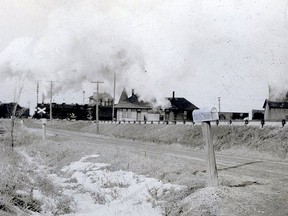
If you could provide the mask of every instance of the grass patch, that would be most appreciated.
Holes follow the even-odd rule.
[[[0,136],[0,169],[1,173],[0,178],[0,213],[7,216],[14,215],[28,215],[32,212],[42,212],[43,202],[42,198],[36,197],[34,192],[38,190],[42,192],[45,196],[54,198],[55,204],[49,206],[52,206],[51,212],[55,215],[65,213],[69,213],[72,211],[69,206],[74,201],[68,197],[63,195],[59,189],[55,187],[45,174],[41,173],[37,173],[37,166],[18,152],[26,149],[30,155],[39,155],[39,148],[35,147],[40,143],[41,137],[26,129],[24,126],[17,123],[15,133],[15,146],[13,149],[10,145],[9,126],[9,120],[3,119],[0,122],[1,128],[6,128]],[[54,159],[56,158],[59,161],[66,157],[65,151],[60,152],[56,152]]]
[[[249,126],[239,126],[228,125],[224,126],[212,126],[212,130],[215,149],[218,151],[229,149],[235,147],[244,147],[255,151],[264,152],[282,158],[286,158],[288,151],[288,127],[281,128],[277,127],[264,127],[264,128]],[[202,133],[201,126],[197,125],[177,125],[155,124],[144,125],[142,124],[100,124],[100,134],[112,137],[129,139],[168,144],[178,143],[183,145],[202,149],[204,147],[202,139]],[[84,121],[71,122],[67,121],[58,121],[48,126],[57,129],[67,130],[81,132],[95,133],[96,129],[96,124]]]

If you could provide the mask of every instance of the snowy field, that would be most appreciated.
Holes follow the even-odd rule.
[[[96,214],[100,216],[115,215],[123,216],[134,215],[156,215],[154,216],[161,215],[164,213],[160,207],[161,203],[158,199],[166,193],[168,195],[170,188],[178,189],[182,188],[178,186],[169,184],[164,184],[159,180],[138,175],[132,172],[121,171],[114,171],[114,172],[107,170],[110,164],[88,162],[100,156],[98,155],[90,155],[82,158],[78,161],[73,162],[61,169],[61,174],[65,177],[60,177],[55,174],[48,175],[52,182],[61,187],[65,195],[69,196],[74,200],[73,213],[62,215],[76,215],[91,216]],[[45,200],[46,198],[42,195],[40,191],[35,191],[35,198],[36,198],[51,205],[51,200]]]

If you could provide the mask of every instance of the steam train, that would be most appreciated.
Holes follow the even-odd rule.
[[[96,106],[94,105],[86,104],[80,105],[82,104],[69,104],[61,103],[63,104],[52,103],[52,118],[55,119],[79,120],[95,120],[96,118]],[[43,118],[50,118],[50,104],[48,103],[37,103],[37,108],[33,117],[34,118],[38,119]],[[100,120],[112,120],[112,106],[105,106],[99,105],[98,109],[99,119]]]
[[[13,103],[0,103],[0,118],[12,118],[10,117],[14,114],[13,113],[16,105],[15,115],[20,118],[28,118],[29,116],[29,109],[27,108],[21,107],[21,106],[17,104],[12,102]]]

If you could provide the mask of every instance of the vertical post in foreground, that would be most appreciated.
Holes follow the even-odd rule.
[[[43,135],[43,140],[47,139],[46,138],[46,129],[47,119],[42,119],[42,123]]]
[[[206,153],[206,169],[208,186],[213,187],[217,187],[218,185],[218,175],[216,163],[215,153],[212,138],[210,121],[215,121],[219,120],[219,116],[216,108],[212,107],[213,108],[207,108],[195,110],[193,112],[193,121],[196,122],[201,122],[202,126],[202,132]]]
[[[218,185],[218,174],[217,170],[215,154],[212,138],[211,129],[211,125],[209,121],[208,122],[204,121],[206,122],[202,122],[202,127],[203,141],[205,142],[206,158],[206,169],[208,181],[208,186],[215,187],[219,186]]]

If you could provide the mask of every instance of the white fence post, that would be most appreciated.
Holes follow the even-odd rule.
[[[42,119],[42,123],[43,135],[43,140],[47,139],[46,138],[46,129],[47,119]]]

